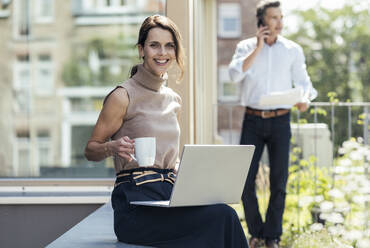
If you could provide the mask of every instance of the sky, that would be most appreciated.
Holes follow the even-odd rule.
[[[305,10],[311,8],[317,7],[318,6],[329,9],[335,9],[342,8],[345,3],[356,3],[356,7],[360,9],[370,9],[370,0],[280,0],[282,4],[282,8],[284,12],[284,13],[289,14],[290,11],[296,9],[301,10]]]
[[[296,17],[290,13],[293,10],[304,10],[317,7],[321,7],[329,9],[335,9],[342,8],[345,3],[357,2],[357,7],[361,9],[370,9],[370,0],[314,0],[281,0],[281,7],[283,11],[284,19],[284,26],[290,31],[294,31],[298,28],[297,23]]]
[[[315,7],[316,6],[320,6],[322,7],[331,9],[340,8],[344,5],[346,1],[348,2],[352,0],[281,0],[283,10],[288,11],[295,9],[303,10]],[[363,0],[366,1],[368,0]]]

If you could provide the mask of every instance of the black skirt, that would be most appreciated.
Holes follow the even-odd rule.
[[[191,248],[195,247],[234,248],[239,248],[248,247],[247,241],[238,217],[234,209],[225,204],[191,207],[180,207],[168,208],[130,205],[129,201],[165,200],[169,199],[173,187],[174,175],[171,170],[137,168],[139,169],[128,170],[120,172],[117,176],[116,185],[112,193],[112,206],[114,210],[114,229],[118,240],[126,243],[156,247],[169,247],[173,248],[178,247]]]

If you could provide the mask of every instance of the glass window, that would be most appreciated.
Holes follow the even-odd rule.
[[[16,152],[15,162],[13,167],[13,171],[17,177],[18,176],[23,177],[32,175],[31,174],[31,169],[29,165],[30,157],[30,140],[28,136],[26,136],[22,137],[21,135],[16,138],[16,142],[15,147],[16,149],[15,154]]]
[[[53,167],[52,160],[52,151],[51,149],[52,145],[49,133],[44,131],[43,132],[39,132],[37,139],[38,151],[38,158],[39,166],[42,167]]]
[[[138,3],[133,3],[133,1],[125,0],[83,0],[82,5],[83,11],[97,13],[95,14],[100,14],[104,13],[105,14],[121,12],[125,12],[132,8],[142,7],[139,5],[141,1],[135,1]],[[149,1],[144,1],[146,6],[148,6],[148,2],[151,2]],[[159,2],[157,1],[151,1],[154,2]]]
[[[237,30],[238,26],[238,20],[235,18],[224,18],[223,21],[223,25],[224,23],[223,27],[226,32],[231,32]]]
[[[10,13],[9,7],[10,1],[11,0],[3,0],[1,1],[0,2],[0,18],[5,18],[9,17]]]
[[[219,37],[228,38],[236,38],[241,36],[241,23],[240,8],[240,4],[238,3],[222,3],[219,5],[218,22],[218,35]]]
[[[47,96],[52,94],[54,90],[54,79],[53,66],[52,61],[50,55],[46,54],[41,54],[43,55],[39,55],[36,68],[36,74],[37,72],[35,83],[36,90],[36,94],[42,96]]]
[[[24,55],[18,55],[16,59],[15,63],[13,67],[13,87],[16,94],[15,98],[16,98],[15,106],[16,112],[28,113],[30,109],[30,95],[31,91],[30,84],[30,65],[29,58],[28,54]]]
[[[22,88],[29,88],[30,86],[30,65],[29,58],[28,54],[26,55],[18,55],[13,69],[14,69],[14,78],[13,85],[16,90],[18,90]]]
[[[221,65],[223,66],[219,66],[219,71],[218,69],[219,75],[218,74],[219,78],[218,77],[219,83],[219,100],[222,101],[237,101],[239,98],[239,85],[231,80],[228,71],[228,66],[226,65]]]
[[[35,13],[37,23],[38,22],[52,22],[54,17],[54,0],[36,0]]]
[[[28,0],[16,0],[14,6],[13,13],[14,11],[14,19],[15,25],[12,26],[15,28],[14,33],[14,38],[17,39],[21,39],[29,37],[31,35],[30,14],[30,1]]]
[[[130,68],[140,62],[136,45],[140,25],[147,16],[155,14],[165,14],[165,0],[77,0],[71,1],[37,0],[32,1],[26,0],[14,0],[12,8],[8,8],[11,25],[1,25],[3,42],[10,48],[6,53],[0,53],[0,61],[11,61],[5,66],[1,67],[0,85],[6,86],[0,92],[0,98],[9,105],[2,105],[2,115],[7,117],[0,120],[0,136],[3,142],[0,147],[0,160],[8,167],[0,166],[0,177],[114,177],[113,160],[109,159],[98,162],[87,161],[84,156],[84,149],[101,110],[104,97],[119,83],[128,79]],[[39,21],[48,19],[53,21],[41,26]],[[54,18],[54,10],[58,10],[58,18]],[[11,154],[5,157],[1,155],[5,152]]]
[[[118,7],[123,6],[127,3],[126,2],[125,0],[105,0],[104,2],[103,0],[103,5],[106,7]]]

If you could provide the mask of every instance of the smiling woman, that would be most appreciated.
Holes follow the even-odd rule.
[[[223,204],[203,206],[168,208],[139,206],[130,204],[134,201],[164,201],[169,200],[176,177],[176,161],[178,161],[180,131],[177,115],[181,107],[181,97],[170,88],[165,86],[168,70],[175,59],[183,74],[183,51],[181,43],[181,37],[177,27],[169,18],[164,16],[155,15],[145,18],[139,32],[138,46],[139,54],[143,59],[143,63],[133,67],[130,79],[116,87],[106,98],[101,112],[85,151],[86,159],[96,161],[100,161],[113,155],[117,178],[112,195],[112,205],[114,212],[114,229],[118,240],[128,243],[158,247],[213,247],[218,248],[248,247],[245,235],[236,212],[230,206]],[[135,140],[141,137],[155,137],[156,148],[154,164],[146,166],[139,165],[136,159],[131,158],[135,151]],[[139,153],[134,154],[137,158]]]

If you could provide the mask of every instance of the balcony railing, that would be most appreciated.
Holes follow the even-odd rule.
[[[311,114],[311,119],[306,120],[310,123],[319,123],[319,115],[323,115],[327,117],[327,112],[330,112],[329,121],[326,117],[327,124],[330,126],[331,136],[334,141],[336,140],[344,142],[344,138],[349,139],[360,134],[363,138],[365,144],[369,145],[369,114],[370,102],[340,102],[336,103],[326,102],[314,102],[310,104],[310,110],[306,111]],[[221,103],[217,104],[219,120],[219,130],[228,130],[227,135],[222,135],[225,143],[235,143],[235,136],[241,129],[242,120],[244,112],[244,108],[235,103]],[[346,109],[347,114],[346,116],[346,120],[341,120],[341,124],[346,122],[347,136],[343,137],[336,137],[336,128],[335,121],[337,117],[338,109]],[[308,117],[307,114],[301,114],[298,110],[294,110],[292,121],[296,122],[304,116]],[[363,126],[362,133],[354,132],[354,124],[357,124]],[[360,123],[355,123],[354,120],[362,122]],[[357,119],[354,117],[357,113]],[[222,123],[220,127],[220,122]]]
[[[333,160],[338,154],[338,149],[344,141],[349,140],[353,137],[361,137],[365,146],[369,146],[369,132],[370,128],[369,121],[370,115],[369,110],[370,106],[370,102],[314,102],[310,104],[310,109],[303,113],[293,108],[291,115],[293,142],[298,141],[299,145],[307,147],[308,144],[304,144],[301,142],[308,142],[308,140],[313,142],[312,146],[311,153],[306,155],[306,159],[310,155],[318,157],[319,151],[319,146],[318,141],[322,138],[320,130],[327,128],[330,134],[329,140],[331,147],[326,147],[326,150],[331,152],[330,166],[334,165]],[[222,137],[223,143],[230,144],[239,144],[241,128],[244,114],[244,108],[237,104],[233,103],[219,103],[217,107],[218,109],[218,134]],[[312,139],[305,139],[304,135],[311,135]],[[307,134],[307,128],[311,130],[311,134]],[[335,173],[332,174],[334,178]]]

